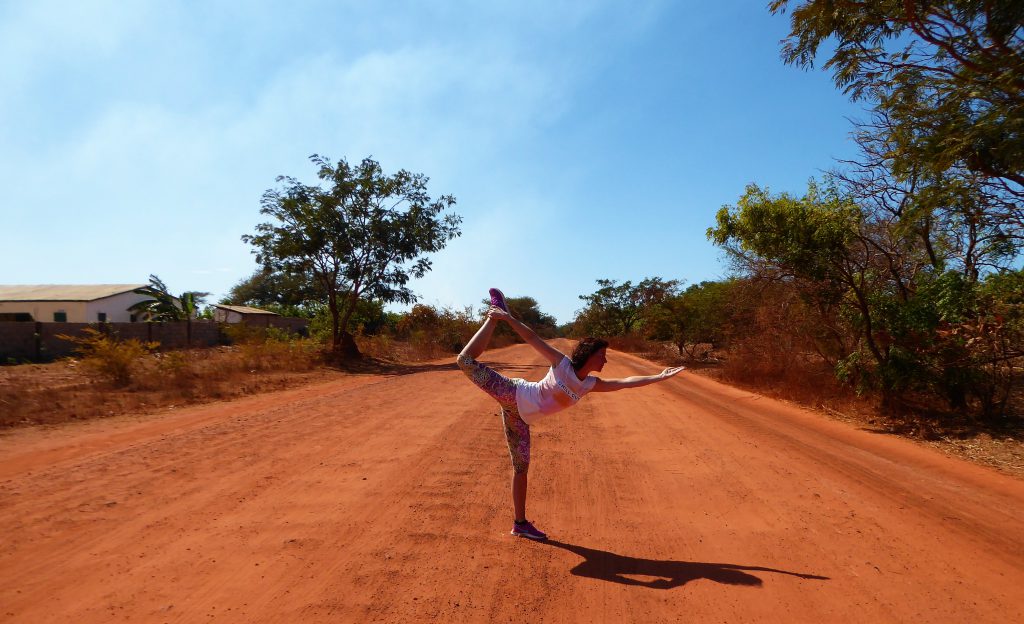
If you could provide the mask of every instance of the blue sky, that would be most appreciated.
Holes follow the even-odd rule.
[[[411,284],[423,302],[439,306],[477,306],[492,284],[511,296],[530,295],[561,322],[568,322],[599,278],[637,281],[648,275],[697,282],[726,274],[720,253],[704,237],[719,207],[735,202],[749,182],[796,193],[837,158],[853,155],[848,118],[859,114],[822,71],[806,72],[781,64],[778,43],[787,33],[788,17],[770,15],[762,2],[579,1],[455,2],[175,2],[0,0],[0,250],[0,283],[143,283],[154,272],[175,292],[204,289],[218,298],[256,268],[250,248],[239,239],[261,221],[259,198],[282,173],[314,182],[310,153],[356,161],[372,155],[389,173],[403,168],[428,175],[431,195],[453,194],[463,220],[463,235],[433,257],[434,271]]]

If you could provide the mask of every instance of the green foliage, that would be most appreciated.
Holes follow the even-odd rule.
[[[386,330],[393,330],[397,320],[394,313],[385,312],[381,301],[361,298],[357,301],[348,324],[356,334],[367,336],[376,335]],[[324,304],[313,304],[303,308],[301,313],[310,315],[310,323],[309,327],[310,335],[322,343],[331,343],[332,337],[332,319],[329,307]]]
[[[406,285],[412,277],[421,277],[432,268],[426,254],[441,250],[452,239],[460,234],[461,218],[454,214],[441,215],[456,203],[451,195],[432,200],[426,191],[427,177],[402,170],[388,177],[376,161],[368,158],[353,166],[343,159],[334,164],[324,157],[313,155],[310,160],[318,167],[318,176],[326,186],[307,185],[285,175],[276,179],[283,187],[265,191],[260,212],[273,220],[257,225],[255,235],[244,235],[242,240],[253,245],[258,262],[270,273],[309,276],[318,293],[322,293],[331,317],[331,342],[334,350],[357,356],[358,350],[349,330],[352,317],[361,298],[390,302],[413,303],[416,297]]]
[[[735,207],[725,205],[716,215],[717,227],[709,228],[707,234],[710,239],[748,267],[756,267],[765,274],[775,278],[798,275],[810,279],[820,280],[834,277],[845,259],[848,247],[856,234],[860,213],[855,205],[839,196],[834,188],[823,189],[812,180],[806,196],[798,199],[785,193],[775,196],[756,185],[749,185]]]
[[[83,330],[83,336],[58,335],[58,337],[78,345],[76,351],[80,354],[83,367],[90,373],[119,387],[126,386],[130,383],[141,358],[156,348],[158,343],[144,343],[134,339],[121,340],[90,327]]]
[[[220,304],[250,306],[268,310],[286,316],[313,318],[317,306],[322,306],[326,298],[316,287],[316,282],[311,275],[276,271],[271,267],[258,267],[253,274],[234,285],[225,298],[220,301]]]
[[[314,338],[304,338],[284,328],[251,326],[245,323],[225,324],[222,329],[233,346],[238,349],[240,368],[250,372],[262,370],[307,370],[318,362],[322,343]]]
[[[754,332],[769,333],[770,344],[736,326],[738,342],[799,359],[811,351],[833,366],[837,377],[862,393],[877,393],[888,406],[942,398],[953,412],[993,417],[1005,411],[1024,352],[1015,292],[1023,292],[1016,270],[1024,228],[1019,209],[1024,197],[1024,38],[1021,31],[1024,6],[1018,2],[887,0],[839,5],[829,0],[773,0],[769,8],[777,14],[793,6],[791,31],[782,48],[785,62],[811,68],[823,44],[831,51],[825,66],[848,94],[871,105],[868,121],[855,122],[859,156],[828,175],[823,185],[812,181],[805,196],[798,198],[749,186],[735,206],[722,207],[707,237],[727,251],[737,272],[764,294],[747,320]]]
[[[652,329],[656,324],[660,306],[668,299],[676,295],[679,287],[678,280],[664,280],[659,277],[649,277],[634,285],[630,280],[620,284],[616,280],[602,279],[597,280],[599,289],[592,293],[578,297],[588,305],[578,312],[573,324],[573,334],[577,336],[593,335],[600,336],[620,336],[641,330],[646,326]]]
[[[885,0],[837,5],[830,0],[772,0],[771,11],[780,14],[793,4],[790,34],[783,43],[782,56],[786,62],[810,69],[825,42],[831,54],[823,66],[852,98],[872,101],[877,111],[893,122],[885,132],[896,149],[892,154],[897,174],[923,167],[937,175],[957,165],[1010,185],[1006,189],[1018,198],[1024,197],[1024,66],[1024,37],[1020,31],[1024,18],[1024,3],[1008,0],[981,3],[973,0]]]
[[[196,319],[207,320],[214,320],[214,313],[215,309],[213,305],[208,305],[196,314]]]
[[[473,313],[472,308],[468,306],[460,311],[448,308],[437,309],[430,305],[417,304],[398,322],[395,331],[396,336],[411,343],[420,348],[435,346],[446,353],[459,353],[479,327],[480,323]]]
[[[178,297],[174,297],[160,278],[155,275],[150,275],[150,285],[132,291],[135,293],[149,296],[151,299],[139,302],[129,307],[129,311],[141,313],[147,321],[157,322],[186,320],[195,318],[199,311],[199,307],[210,293],[194,291],[186,291]]]
[[[806,197],[775,196],[751,186],[736,207],[725,207],[718,213],[718,226],[707,231],[710,238],[730,252],[739,271],[777,291],[787,287],[799,296],[797,320],[806,312],[817,318],[818,331],[812,322],[775,322],[774,328],[788,338],[808,340],[825,360],[835,363],[836,376],[861,392],[879,392],[885,404],[894,405],[909,396],[940,397],[955,411],[973,409],[988,417],[1003,409],[1017,373],[1009,361],[1020,356],[1020,335],[1005,322],[1006,316],[991,317],[992,310],[1005,310],[1009,316],[1012,306],[1000,305],[999,296],[1010,296],[1020,285],[1013,271],[994,272],[981,281],[972,266],[953,255],[936,264],[936,247],[927,245],[943,237],[922,236],[918,230],[883,210],[873,211],[831,191],[822,194],[813,182]]]
[[[698,355],[696,349],[699,344],[721,345],[725,341],[739,298],[734,293],[735,285],[732,280],[718,282],[706,281],[692,285],[680,294],[665,300],[656,317],[657,321],[652,325],[649,337],[664,340],[670,340],[676,344],[681,354],[687,354],[692,358]],[[707,352],[701,354],[706,357]]]

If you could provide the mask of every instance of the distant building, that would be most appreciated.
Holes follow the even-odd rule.
[[[281,316],[275,313],[253,307],[216,304],[214,306],[214,320],[223,323],[244,323],[254,325],[269,325],[270,318]]]
[[[143,316],[127,311],[133,304],[153,298],[132,292],[148,284],[104,284],[100,285],[0,285],[0,321],[26,321],[82,323],[105,322],[133,322],[141,320]]]

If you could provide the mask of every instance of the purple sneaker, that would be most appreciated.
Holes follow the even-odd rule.
[[[506,304],[504,295],[498,288],[491,288],[489,291],[491,305],[501,309],[506,312],[510,312]]]
[[[524,523],[514,522],[511,534],[515,536],[523,537],[535,540],[546,540],[548,536],[533,526],[531,522],[527,521],[522,522]]]

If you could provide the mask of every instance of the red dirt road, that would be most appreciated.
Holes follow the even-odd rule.
[[[438,362],[400,376],[357,376],[243,400],[184,409],[144,420],[14,432],[0,438],[0,617],[5,622],[532,622],[991,622],[1024,621],[1024,482],[893,437],[867,432],[688,373],[652,387],[586,397],[577,407],[533,428],[534,443],[528,515],[553,538],[546,544],[510,537],[509,462],[495,404],[448,362]],[[485,354],[512,376],[541,377],[540,359],[526,346],[515,346]],[[604,375],[623,376],[660,368],[633,356],[613,352]]]

